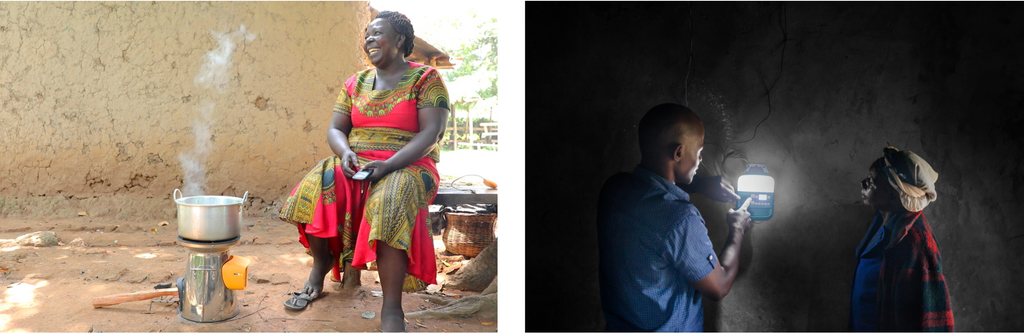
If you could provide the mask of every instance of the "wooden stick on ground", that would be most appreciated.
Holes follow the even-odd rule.
[[[94,308],[98,308],[106,306],[114,305],[126,302],[140,301],[165,296],[177,296],[178,292],[177,288],[169,288],[165,289],[161,289],[145,291],[141,291],[132,293],[119,294],[93,298],[93,304]]]

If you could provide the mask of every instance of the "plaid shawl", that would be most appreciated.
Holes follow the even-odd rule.
[[[954,331],[954,321],[950,299],[942,271],[939,249],[932,235],[932,231],[922,212],[908,212],[895,220],[894,233],[889,244],[885,248],[882,260],[879,283],[878,310],[879,319],[877,327],[879,331]]]

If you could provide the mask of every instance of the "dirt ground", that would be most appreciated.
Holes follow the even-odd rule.
[[[246,219],[242,233],[243,243],[231,248],[229,253],[250,258],[248,287],[234,293],[240,312],[232,319],[217,323],[195,323],[178,317],[175,297],[125,303],[102,308],[92,308],[92,298],[152,289],[156,284],[174,281],[186,271],[187,249],[177,244],[177,226],[175,220],[168,220],[168,225],[160,227],[161,221],[121,221],[111,218],[78,217],[69,219],[0,219],[0,299],[0,331],[10,332],[25,331],[140,331],[144,332],[175,331],[359,331],[376,332],[380,329],[379,314],[382,298],[372,295],[381,290],[374,271],[362,271],[362,287],[343,291],[336,282],[326,282],[324,290],[329,292],[301,312],[287,311],[282,304],[288,297],[287,292],[299,290],[308,276],[312,258],[305,254],[292,225],[271,219]],[[459,331],[482,332],[497,330],[497,318],[476,317],[448,320],[407,320],[409,331]],[[27,232],[52,230],[61,241],[61,245],[50,247],[16,246],[11,240]],[[440,306],[426,301],[415,293],[405,293],[402,301],[406,313]],[[451,299],[480,293],[455,290],[438,290],[436,285],[419,294],[434,292]],[[374,319],[360,318],[365,311],[374,311]],[[446,278],[445,273],[439,273],[439,282]]]

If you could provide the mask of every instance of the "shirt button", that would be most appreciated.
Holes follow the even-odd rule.
[[[708,259],[709,261],[713,260],[713,255],[709,255]]]

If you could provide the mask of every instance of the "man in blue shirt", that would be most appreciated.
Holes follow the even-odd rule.
[[[680,186],[692,186],[701,157],[704,135],[703,125],[694,113],[683,105],[663,104],[651,109],[640,122],[638,130],[642,160],[632,173],[616,174],[607,180],[600,194],[598,218],[601,299],[608,331],[703,331],[703,313],[701,294],[718,301],[730,291],[738,269],[740,249],[744,233],[750,225],[747,200],[739,210],[729,210],[726,219],[730,226],[730,233],[720,259],[716,257],[700,212],[693,206],[688,195]],[[715,198],[739,199],[727,182],[714,183],[705,177],[695,189]]]

